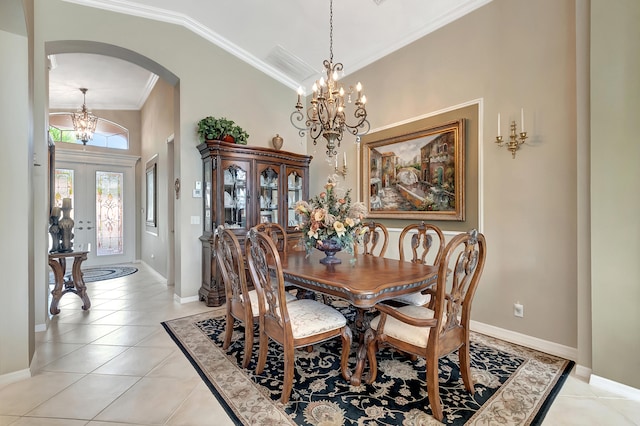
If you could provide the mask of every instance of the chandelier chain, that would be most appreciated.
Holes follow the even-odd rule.
[[[330,3],[330,62],[333,63],[333,0],[331,0]]]
[[[330,0],[330,58],[323,61],[323,74],[313,85],[311,99],[305,113],[302,97],[304,92],[301,86],[298,90],[295,108],[290,117],[291,124],[298,130],[299,136],[303,137],[308,134],[316,146],[318,138],[322,136],[326,141],[326,153],[329,158],[335,157],[345,132],[355,136],[358,143],[360,136],[369,132],[370,124],[367,119],[366,98],[362,91],[362,86],[359,82],[354,86],[345,86],[339,81],[343,75],[343,63],[333,63],[333,0]],[[346,108],[350,103],[353,107],[351,113],[353,121],[347,122]],[[353,103],[351,97],[355,97]]]

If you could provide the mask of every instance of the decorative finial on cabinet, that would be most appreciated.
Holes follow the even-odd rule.
[[[271,139],[273,147],[277,150],[279,150],[282,148],[283,144],[283,138],[278,135],[280,134],[276,134],[276,136]]]

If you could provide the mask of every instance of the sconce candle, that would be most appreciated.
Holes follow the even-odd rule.
[[[524,117],[524,110],[525,109],[521,108],[521,131],[524,132],[525,132]]]
[[[500,127],[501,127],[500,118],[500,113],[498,113],[497,124],[497,136],[501,136],[501,132]]]
[[[346,168],[347,161],[346,150],[343,154],[343,164]]]

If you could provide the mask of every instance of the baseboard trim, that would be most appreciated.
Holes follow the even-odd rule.
[[[142,260],[138,260],[138,263],[144,264],[149,270],[151,272],[155,274],[158,278],[164,282],[164,284],[167,284],[167,278],[165,277],[151,266],[144,261]]]
[[[512,331],[471,320],[470,323],[471,330],[476,332],[494,337],[513,343],[528,347],[536,350],[554,355],[571,360],[576,361],[578,357],[578,353],[577,348],[569,347]]]
[[[574,371],[574,375],[578,378],[588,383],[590,379],[592,372],[591,368],[576,364],[575,370]]]
[[[627,399],[638,401],[640,401],[640,390],[630,386],[617,382],[592,374],[588,383],[601,389],[617,394]]]
[[[1,375],[0,376],[0,387],[19,381],[30,378],[31,377],[31,373],[30,369],[25,369],[17,371]]]
[[[195,302],[199,301],[199,296],[195,295],[197,296],[183,297],[185,298],[181,297],[174,293],[174,300],[181,304],[192,303],[190,302]]]

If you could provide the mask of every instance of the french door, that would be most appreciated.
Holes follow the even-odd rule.
[[[77,251],[88,251],[87,259],[83,264],[87,266],[97,266],[132,262],[135,258],[135,237],[136,233],[135,212],[135,159],[128,156],[119,156],[115,158],[112,154],[105,156],[82,153],[83,154],[56,151],[54,192],[56,205],[61,205],[62,198],[71,198],[72,204],[71,215],[74,221],[73,249]]]

